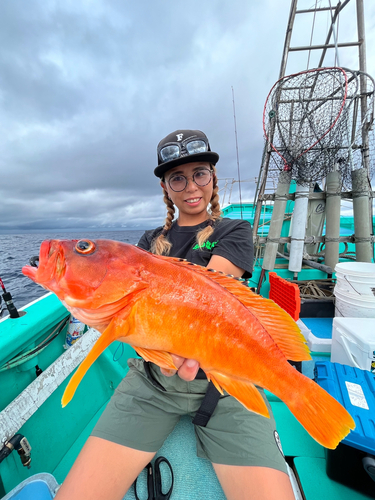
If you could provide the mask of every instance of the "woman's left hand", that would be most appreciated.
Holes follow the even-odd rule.
[[[175,375],[176,373],[184,380],[188,382],[194,380],[197,373],[199,369],[199,365],[198,361],[191,359],[184,358],[177,355],[171,354],[174,363],[178,370],[160,368],[162,374],[169,377]]]

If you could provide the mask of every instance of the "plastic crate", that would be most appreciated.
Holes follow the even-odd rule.
[[[275,273],[271,272],[269,274],[270,290],[269,297],[283,309],[296,321],[299,319],[301,305],[300,294],[298,285],[290,282],[282,278]]]

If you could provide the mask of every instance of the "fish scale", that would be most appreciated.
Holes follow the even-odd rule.
[[[298,372],[288,363],[288,359],[299,361],[310,359],[305,340],[293,319],[272,301],[255,294],[238,280],[219,272],[192,264],[184,260],[154,255],[134,246],[109,240],[84,240],[82,244],[74,240],[51,240],[42,243],[38,269],[27,265],[23,269],[24,274],[56,294],[76,317],[103,333],[69,382],[62,400],[63,406],[68,404],[85,373],[97,358],[113,341],[118,340],[131,344],[144,359],[167,369],[176,369],[171,353],[198,360],[207,376],[221,392],[225,391],[240,401],[247,409],[268,417],[268,410],[255,384],[271,391],[283,401],[314,439],[327,448],[334,448],[355,426],[352,417],[338,402],[314,382]]]

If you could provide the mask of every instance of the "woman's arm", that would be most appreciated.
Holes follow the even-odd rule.
[[[227,259],[218,255],[213,255],[210,260],[206,267],[210,269],[213,269],[217,271],[221,271],[228,275],[232,275],[235,277],[240,277],[244,274],[244,270],[236,266],[231,262]]]
[[[199,364],[196,360],[188,359],[172,354],[173,360],[178,369],[178,375],[184,380],[188,382],[194,380],[199,368]],[[236,277],[242,277],[244,270],[232,264],[229,260],[218,255],[213,255],[206,267],[232,275]],[[168,376],[174,376],[177,370],[169,370],[161,368],[160,369],[163,375]]]

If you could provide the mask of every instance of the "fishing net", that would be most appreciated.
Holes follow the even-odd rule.
[[[348,111],[352,106],[354,98],[358,92],[358,77],[353,74],[348,75],[342,68],[319,68],[284,77],[273,86],[267,98],[263,115],[263,126],[265,135],[271,147],[271,156],[270,161],[279,170],[290,171],[292,179],[301,184],[308,184],[321,180],[332,170],[345,170],[347,166],[349,127]]]
[[[348,128],[348,132],[344,137],[343,148],[338,155],[338,161],[342,166],[341,170],[343,186],[348,190],[352,190],[352,171],[365,167],[368,172],[368,182],[373,176],[375,168],[375,141],[374,118],[374,94],[375,86],[373,78],[367,74],[359,71],[352,74],[359,79],[359,90],[353,99],[353,104],[346,110]],[[346,72],[349,76],[349,70],[345,69]],[[368,185],[363,188],[368,189]]]

